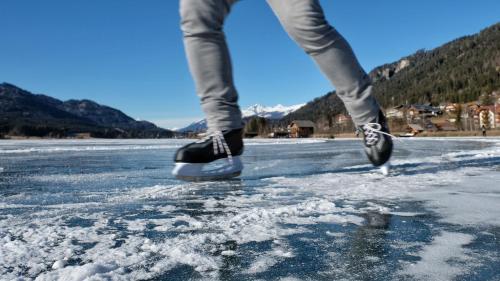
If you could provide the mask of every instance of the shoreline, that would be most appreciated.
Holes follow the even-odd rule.
[[[0,144],[4,141],[12,142],[13,141],[66,141],[70,140],[75,141],[119,141],[142,140],[196,140],[193,138],[161,138],[157,139],[139,138],[118,138],[114,139],[106,138],[53,138],[31,137],[17,137],[13,138],[4,138],[0,139]],[[437,133],[420,134],[415,136],[407,137],[398,137],[398,133],[394,134],[400,139],[416,139],[437,138],[490,138],[495,139],[500,137],[500,131],[493,134],[489,133],[484,137],[481,133],[471,134],[453,134],[445,133],[441,134]],[[329,135],[319,134],[309,138],[268,138],[264,137],[244,138],[246,140],[295,140],[320,139],[332,140],[339,139],[337,140],[352,139],[362,139],[361,135],[358,137],[354,134],[345,134],[335,135],[333,138]]]
[[[453,131],[451,132],[426,132],[418,134],[414,136],[408,137],[400,137],[403,138],[420,138],[437,137],[441,137],[445,138],[448,137],[452,138],[461,137],[483,137],[482,132],[480,131]],[[334,138],[357,138],[354,133],[347,133],[334,135],[333,134]],[[500,130],[488,130],[486,136],[487,137],[500,137]],[[314,137],[319,137],[328,138],[332,135],[329,134],[318,134]],[[398,136],[405,134],[404,132],[394,132],[393,135]]]

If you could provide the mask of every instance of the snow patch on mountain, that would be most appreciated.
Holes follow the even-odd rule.
[[[275,120],[280,119],[304,106],[306,104],[301,104],[289,106],[286,106],[279,104],[273,107],[269,107],[263,106],[259,104],[254,104],[256,105],[251,106],[244,110],[242,112],[244,118],[256,116]]]
[[[285,106],[280,104],[271,107],[258,104],[256,104],[242,110],[243,118],[248,118],[256,116],[268,119],[274,120],[278,120],[304,106],[306,104],[301,104],[289,106]],[[176,131],[180,132],[202,132],[207,129],[207,125],[206,118],[198,121],[194,122],[187,126]]]

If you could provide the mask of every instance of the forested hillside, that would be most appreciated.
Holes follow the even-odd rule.
[[[467,36],[453,41],[431,51],[420,51],[406,59],[410,62],[409,66],[389,77],[381,75],[385,69],[394,69],[396,63],[391,65],[378,67],[369,74],[376,80],[375,89],[375,94],[383,106],[387,106],[407,103],[442,102],[467,102],[476,100],[483,94],[490,94],[495,90],[500,89],[500,23],[471,36]]]
[[[113,138],[164,138],[173,136],[173,132],[159,127],[147,121],[137,121],[118,110],[107,106],[101,105],[89,100],[75,100],[63,101],[44,95],[31,93],[8,83],[0,83],[0,138],[4,136],[27,137],[47,137],[58,138],[73,137],[80,134],[84,134],[90,137]]]

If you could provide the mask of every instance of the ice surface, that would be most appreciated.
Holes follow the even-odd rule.
[[[209,183],[184,183],[170,177],[171,159],[176,148],[187,142],[182,140],[100,141],[44,141],[0,142],[0,167],[4,168],[0,181],[0,280],[149,280],[221,279],[226,280],[401,280],[498,280],[500,208],[500,139],[467,138],[447,139],[410,139],[397,144],[391,174],[386,178],[366,163],[359,140],[248,140],[244,158],[246,167],[241,180]]]

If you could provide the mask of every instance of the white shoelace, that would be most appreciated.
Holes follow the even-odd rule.
[[[213,145],[214,155],[223,154],[225,151],[229,159],[228,160],[231,164],[233,160],[232,158],[232,154],[222,132],[223,131],[214,131],[202,139],[203,140],[197,141],[200,143],[204,142],[212,138]]]
[[[390,138],[398,139],[395,136],[385,132],[381,131],[382,127],[380,124],[376,123],[368,123],[364,125],[363,124],[362,128],[364,132],[366,143],[368,145],[373,145],[377,143],[379,139],[379,134],[383,134],[392,137]]]

